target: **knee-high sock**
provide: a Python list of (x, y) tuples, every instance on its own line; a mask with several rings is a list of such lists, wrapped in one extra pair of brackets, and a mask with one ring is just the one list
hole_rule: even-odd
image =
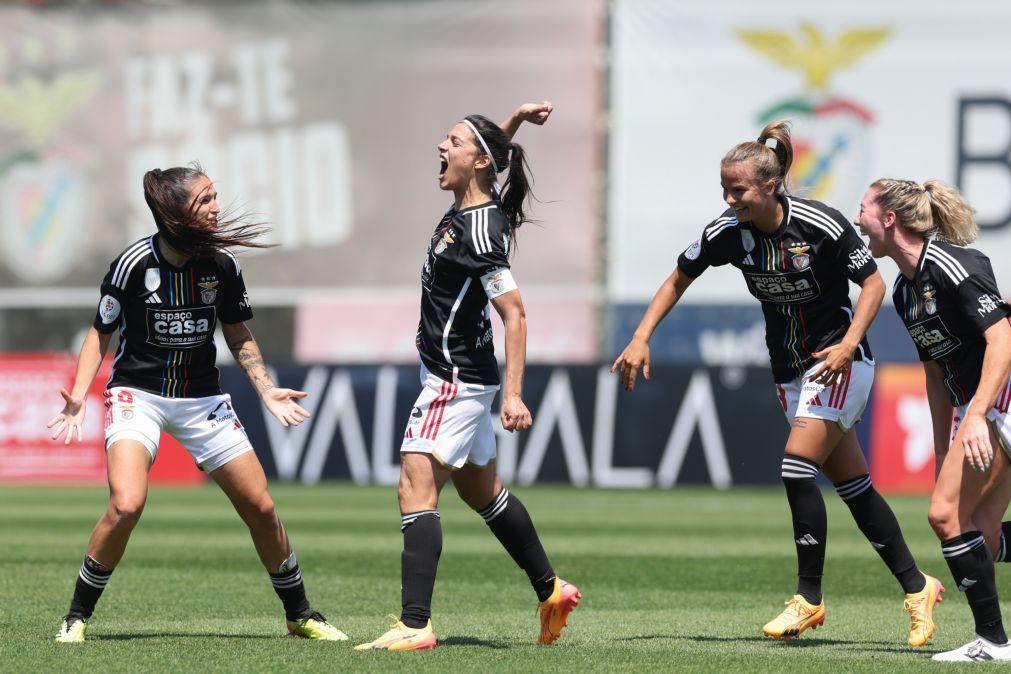
[(438, 563), (441, 554), (443, 541), (440, 516), (437, 510), (425, 510), (402, 515), (402, 529), (404, 536), (404, 549), (402, 555), (402, 604), (401, 621), (409, 627), (420, 628), (426, 625), (431, 616), (431, 603)]
[(87, 618), (91, 616), (100, 597), (114, 570), (102, 564), (90, 556), (86, 555), (77, 579), (74, 592), (68, 613)]
[(555, 574), (549, 562), (527, 510), (519, 499), (509, 493), (506, 489), (502, 489), (498, 495), (484, 508), (478, 512), (483, 518), (493, 533), (513, 559), (526, 572), (540, 602), (546, 600), (553, 591)]
[(304, 585), (295, 554), (292, 550), (290, 555), (279, 567), (276, 572), (268, 573), (272, 584), (284, 607), (286, 618), (291, 621), (309, 616), (311, 612), (310, 606), (306, 596)]
[(993, 561), (982, 534), (978, 531), (969, 531), (941, 543), (942, 552), (960, 592), (965, 592), (974, 618), (977, 634), (995, 643), (1002, 644), (1008, 641), (1004, 630), (996, 587)]
[(816, 483), (819, 465), (803, 457), (787, 454), (783, 457), (781, 474), (791, 511), (798, 564), (798, 584), (797, 593), (802, 595), (807, 601), (816, 604), (821, 603), (821, 580), (823, 572), (827, 534), (827, 520), (823, 497)]
[(849, 508), (856, 524), (899, 582), (906, 594), (922, 591), (926, 579), (917, 567), (914, 559), (905, 542), (898, 522), (888, 504), (874, 488), (868, 473), (858, 477), (835, 484), (836, 491)]

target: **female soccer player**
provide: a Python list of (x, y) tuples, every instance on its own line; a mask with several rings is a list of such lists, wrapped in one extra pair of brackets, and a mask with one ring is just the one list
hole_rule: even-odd
[[(773, 374), (778, 396), (792, 428), (785, 449), (781, 473), (791, 511), (798, 562), (799, 587), (782, 612), (762, 628), (773, 639), (789, 639), (825, 622), (825, 608), (821, 590), (827, 529), (824, 501), (815, 479), (820, 469), (832, 481), (861, 530), (902, 586), (911, 623), (908, 644), (921, 647), (934, 633), (932, 610), (943, 589), (938, 581), (919, 571), (890, 508), (874, 488), (854, 428), (865, 406), (873, 378), (874, 365), (865, 334), (877, 312), (884, 294), (884, 283), (865, 245), (841, 213), (820, 202), (793, 197), (785, 187), (793, 155), (788, 122), (778, 121), (765, 126), (757, 141), (744, 142), (731, 149), (720, 162), (723, 197), (729, 208), (705, 228), (701, 237), (681, 254), (673, 272), (656, 293), (628, 346), (613, 364), (628, 391), (633, 390), (639, 371), (649, 381), (649, 340), (657, 326), (707, 267), (731, 264), (741, 270), (750, 291), (762, 304)], [(848, 299), (848, 280), (862, 287), (855, 312)]]
[(237, 219), (221, 221), (215, 186), (198, 166), (147, 171), (142, 182), (158, 232), (131, 245), (113, 261), (103, 282), (97, 315), (82, 348), (72, 391), (61, 390), (66, 406), (49, 424), (55, 438), (81, 436), (87, 392), (105, 356), (113, 331), (119, 329), (120, 341), (105, 395), (105, 437), (110, 495), (108, 508), (94, 528), (68, 611), (56, 641), (81, 642), (97, 602), (119, 561), (146, 502), (149, 470), (156, 456), (162, 430), (174, 436), (225, 492), (250, 531), (257, 552), (284, 607), (289, 631), (301, 637), (340, 641), (348, 638), (310, 608), (294, 552), (269, 494), (264, 473), (226, 394), (220, 391), (213, 332), (219, 321), (228, 346), (267, 408), (284, 427), (300, 424), (309, 414), (296, 401), (307, 393), (277, 387), (266, 370), (258, 345), (244, 322), (253, 316), (239, 264), (228, 248), (236, 246), (261, 247), (255, 240), (263, 228)]
[[(451, 478), (461, 498), (480, 515), (517, 564), (526, 572), (539, 599), (540, 644), (554, 643), (581, 596), (576, 587), (556, 577), (524, 505), (501, 485), (494, 463), (496, 449), (490, 409), (501, 382), (494, 352), (488, 302), (497, 310), (505, 325), (506, 371), (500, 418), (503, 428), (511, 432), (530, 428), (533, 420), (521, 397), (525, 357), (526, 326), (522, 300), (507, 258), (517, 229), (528, 219), (522, 205), (529, 191), (523, 148), (510, 140), (523, 121), (544, 124), (553, 109), (550, 103), (522, 105), (500, 128), (481, 115), (469, 115), (455, 125), (438, 148), (441, 165), (438, 177), (440, 189), (454, 192), (455, 202), (436, 227), (430, 241), (422, 271), (421, 317), (416, 340), (420, 354), (422, 390), (410, 415), (401, 449), (401, 473), (398, 494), (404, 543), (402, 559), (402, 611), (389, 630), (375, 641), (357, 646), (358, 650), (414, 650), (435, 648), (436, 636), (431, 623), (431, 601), (443, 539), (437, 503), (442, 486)], [(496, 174), (509, 170), (504, 187), (500, 191)]]
[[(857, 223), (870, 240), (870, 251), (875, 257), (890, 256), (901, 270), (893, 287), (894, 306), (913, 340), (925, 368), (927, 394), (937, 452), (935, 485), (928, 516), (958, 589), (965, 592), (975, 621), (976, 638), (958, 649), (934, 655), (933, 660), (952, 661), (1011, 660), (1011, 647), (1002, 624), (994, 571), (994, 555), (1005, 556), (1001, 519), (1011, 498), (1011, 473), (1005, 453), (1011, 450), (1011, 383), (1008, 376), (1011, 369), (1011, 307), (1001, 299), (989, 259), (980, 251), (966, 247), (979, 234), (972, 209), (956, 188), (933, 180), (920, 185), (909, 180), (881, 179), (873, 183), (863, 197)], [(993, 451), (999, 445), (1004, 452)]]

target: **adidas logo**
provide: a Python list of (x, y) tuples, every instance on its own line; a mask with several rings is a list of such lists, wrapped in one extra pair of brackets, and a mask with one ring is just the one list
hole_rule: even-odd
[(963, 578), (959, 584), (957, 588), (959, 592), (964, 592), (968, 589), (975, 585), (978, 581), (966, 578)]
[(145, 301), (146, 303), (151, 304), (156, 304), (161, 303), (161, 301), (157, 294), (158, 293), (152, 293)]
[(808, 533), (802, 537), (795, 540), (796, 544), (804, 546), (810, 546), (819, 545), (819, 543), (812, 535)]
[(749, 253), (742, 261), (741, 264), (744, 265), (754, 266), (754, 262), (752, 257)]

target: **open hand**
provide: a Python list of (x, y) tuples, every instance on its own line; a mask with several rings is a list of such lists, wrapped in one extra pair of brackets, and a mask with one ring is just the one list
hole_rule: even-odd
[(284, 427), (295, 426), (311, 416), (310, 412), (299, 405), (295, 400), (307, 397), (309, 393), (285, 388), (272, 388), (263, 392), (262, 401), (267, 408), (278, 420)]
[(86, 408), (83, 399), (74, 399), (65, 389), (61, 389), (60, 393), (65, 402), (64, 408), (58, 415), (48, 422), (47, 427), (53, 429), (52, 439), (57, 441), (62, 433), (66, 432), (64, 443), (68, 445), (76, 432), (78, 442), (83, 441), (83, 431), (82, 431)]

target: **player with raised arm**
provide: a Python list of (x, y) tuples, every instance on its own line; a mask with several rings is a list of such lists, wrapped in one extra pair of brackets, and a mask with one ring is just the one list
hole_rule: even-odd
[[(886, 288), (873, 259), (851, 224), (836, 210), (823, 203), (792, 196), (785, 185), (793, 155), (788, 122), (776, 120), (763, 129), (758, 139), (736, 145), (721, 160), (721, 181), (727, 209), (679, 256), (675, 269), (654, 296), (630, 343), (613, 364), (627, 391), (633, 391), (639, 371), (650, 380), (649, 339), (660, 322), (707, 267), (731, 264), (742, 272), (750, 292), (761, 302), (766, 324), (766, 337), (777, 394), (791, 427), (780, 472), (792, 516), (798, 567), (798, 588), (781, 613), (763, 627), (764, 634), (775, 639), (790, 639), (825, 622), (825, 605), (821, 589), (827, 533), (826, 507), (816, 480), (819, 471), (831, 480), (862, 532), (900, 583), (911, 622), (908, 644), (922, 647), (934, 633), (933, 608), (943, 590), (939, 581), (919, 571), (891, 509), (874, 488), (854, 428), (867, 402), (875, 368), (865, 334), (880, 306)], [(861, 287), (855, 310), (849, 302), (849, 281)]]
[(348, 638), (310, 607), (296, 558), (268, 491), (266, 477), (227, 395), (220, 391), (213, 335), (219, 321), (227, 344), (268, 410), (286, 427), (299, 424), (310, 414), (296, 402), (307, 393), (277, 387), (266, 370), (258, 345), (244, 322), (253, 317), (239, 262), (228, 249), (235, 246), (262, 247), (255, 239), (264, 229), (239, 218), (221, 220), (215, 186), (197, 165), (148, 171), (142, 179), (145, 197), (158, 231), (132, 244), (113, 261), (102, 285), (97, 314), (83, 344), (72, 389), (60, 391), (66, 406), (49, 424), (53, 439), (82, 437), (85, 398), (105, 356), (113, 333), (119, 331), (119, 345), (105, 394), (105, 441), (110, 495), (107, 509), (92, 532), (70, 606), (56, 640), (62, 642), (84, 642), (87, 625), (140, 517), (147, 498), (149, 472), (163, 431), (177, 439), (206, 473), (219, 484), (248, 528), (257, 552), (284, 607), (287, 629), (298, 636), (324, 640), (344, 640)]
[[(402, 610), (388, 631), (374, 641), (357, 646), (357, 650), (418, 650), (435, 648), (437, 639), (431, 623), (431, 601), (443, 542), (438, 502), (441, 489), (450, 478), (461, 498), (480, 515), (517, 564), (525, 571), (539, 599), (540, 644), (554, 643), (581, 596), (576, 587), (556, 577), (526, 509), (517, 497), (502, 487), (495, 468), (496, 446), (490, 408), (501, 384), (493, 344), (488, 302), (501, 315), (505, 330), (506, 365), (500, 417), (503, 429), (512, 432), (529, 428), (533, 421), (521, 395), (525, 363), (526, 325), (522, 298), (510, 270), (509, 255), (517, 230), (527, 219), (523, 206), (529, 190), (524, 149), (510, 140), (524, 120), (542, 125), (553, 111), (550, 103), (521, 105), (500, 127), (481, 115), (469, 115), (453, 126), (438, 147), (441, 166), (438, 177), (440, 189), (454, 192), (455, 202), (439, 222), (431, 236), (422, 271), (421, 317), (416, 339), (421, 361), (421, 391), (410, 416), (401, 446), (401, 473), (398, 494), (404, 543), (401, 572)], [(504, 185), (500, 190), (496, 174), (509, 171)]]
[(989, 259), (981, 251), (967, 247), (979, 234), (972, 208), (956, 188), (934, 179), (921, 185), (909, 180), (881, 179), (873, 183), (863, 197), (857, 223), (869, 239), (872, 255), (892, 257), (900, 269), (893, 288), (894, 306), (914, 342), (925, 369), (927, 398), (931, 413), (936, 456), (936, 480), (928, 516), (958, 589), (966, 594), (974, 619), (976, 638), (958, 649), (934, 655), (934, 661), (976, 661), (1011, 660), (1011, 647), (1003, 627), (993, 563), (1008, 554), (1001, 520), (1011, 498), (1011, 477), (1007, 452), (1011, 451), (1011, 380), (1011, 328), (1008, 321), (1011, 308), (1001, 297)]

